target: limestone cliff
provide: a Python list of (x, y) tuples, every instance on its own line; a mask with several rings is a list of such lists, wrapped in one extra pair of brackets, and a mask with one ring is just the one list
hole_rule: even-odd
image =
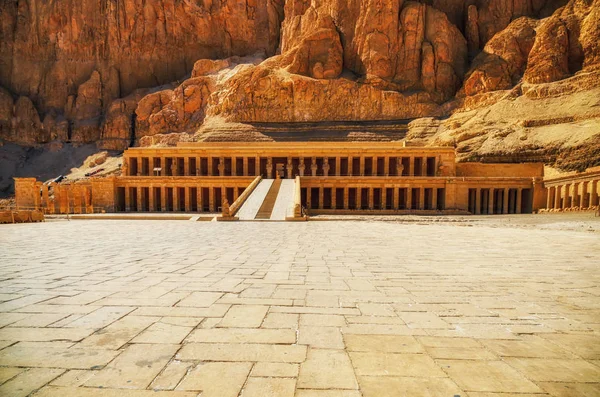
[[(255, 123), (353, 122), (416, 119), (408, 125), (408, 138), (427, 144), (456, 144), (463, 159), (526, 160), (563, 161), (566, 153), (580, 153), (599, 139), (598, 87), (600, 68), (600, 0), (385, 0), (243, 0), (158, 0), (142, 2), (131, 0), (58, 0), (50, 3), (37, 0), (0, 1), (0, 138), (28, 146), (54, 141), (83, 143), (95, 142), (101, 148), (122, 150), (132, 144), (169, 144), (181, 139), (207, 139), (215, 129), (231, 132), (229, 139), (269, 139), (259, 134), (242, 134), (235, 131), (252, 131)], [(591, 151), (585, 163), (600, 162)], [(562, 163), (566, 168), (583, 166), (567, 160)]]

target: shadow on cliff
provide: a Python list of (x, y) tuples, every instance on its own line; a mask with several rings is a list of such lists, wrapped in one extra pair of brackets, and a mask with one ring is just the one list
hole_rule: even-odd
[(95, 144), (91, 144), (75, 147), (70, 144), (65, 144), (60, 147), (53, 150), (44, 147), (36, 148), (30, 148), (8, 143), (5, 143), (0, 149), (0, 198), (2, 198), (14, 195), (14, 177), (34, 177), (43, 182), (61, 175), (66, 175), (70, 173), (71, 168), (80, 167), (87, 157), (99, 151)]

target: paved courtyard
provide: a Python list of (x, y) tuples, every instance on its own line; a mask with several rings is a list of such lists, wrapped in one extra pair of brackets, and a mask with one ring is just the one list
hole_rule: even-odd
[(509, 227), (501, 224), (351, 222), (267, 223), (220, 223), (177, 221), (112, 221), (100, 220), (0, 226), (0, 396), (167, 397), (271, 397), (384, 397), (388, 396), (475, 397), (600, 397), (600, 234), (596, 232)]

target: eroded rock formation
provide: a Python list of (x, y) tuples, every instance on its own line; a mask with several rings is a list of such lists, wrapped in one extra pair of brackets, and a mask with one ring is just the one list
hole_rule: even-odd
[[(22, 0), (4, 3), (0, 21), (0, 139), (33, 146), (53, 141), (81, 144), (96, 142), (100, 148), (122, 150), (132, 144), (161, 144), (199, 137), (214, 124), (343, 121), (418, 119), (419, 131), (410, 135), (431, 143), (457, 140), (470, 143), (460, 150), (479, 152), (490, 133), (486, 127), (463, 136), (465, 122), (461, 115), (520, 98), (554, 98), (590, 89), (600, 68), (600, 0), (427, 0), (353, 1), (339, 0), (149, 1), (61, 0), (49, 3), (38, 0)], [(496, 121), (497, 136), (508, 136), (519, 128)], [(439, 116), (450, 116), (451, 122), (430, 121)], [(502, 147), (501, 138), (493, 141)]]

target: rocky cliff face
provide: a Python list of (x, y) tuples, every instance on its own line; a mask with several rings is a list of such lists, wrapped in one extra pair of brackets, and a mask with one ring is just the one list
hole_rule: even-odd
[(592, 126), (600, 118), (591, 102), (565, 108), (567, 115), (535, 121), (507, 111), (505, 119), (489, 122), (489, 112), (514, 105), (537, 107), (546, 100), (566, 103), (579, 92), (596, 93), (600, 63), (600, 0), (389, 0), (384, 2), (369, 0), (210, 0), (176, 1), (92, 0), (43, 2), (39, 0), (3, 1), (0, 22), (0, 138), (28, 146), (54, 141), (95, 142), (102, 148), (122, 150), (132, 144), (152, 144), (202, 138), (216, 124), (224, 131), (249, 123), (274, 123), (422, 119), (412, 124), (421, 126), (408, 135), (427, 144), (457, 144), (464, 157), (486, 155), (513, 160), (522, 158), (511, 154), (530, 151), (532, 144), (524, 139), (510, 139), (515, 130), (523, 137), (540, 127), (538, 143), (548, 160), (564, 146), (575, 145), (567, 135), (549, 134), (545, 141), (542, 128), (584, 121)]

